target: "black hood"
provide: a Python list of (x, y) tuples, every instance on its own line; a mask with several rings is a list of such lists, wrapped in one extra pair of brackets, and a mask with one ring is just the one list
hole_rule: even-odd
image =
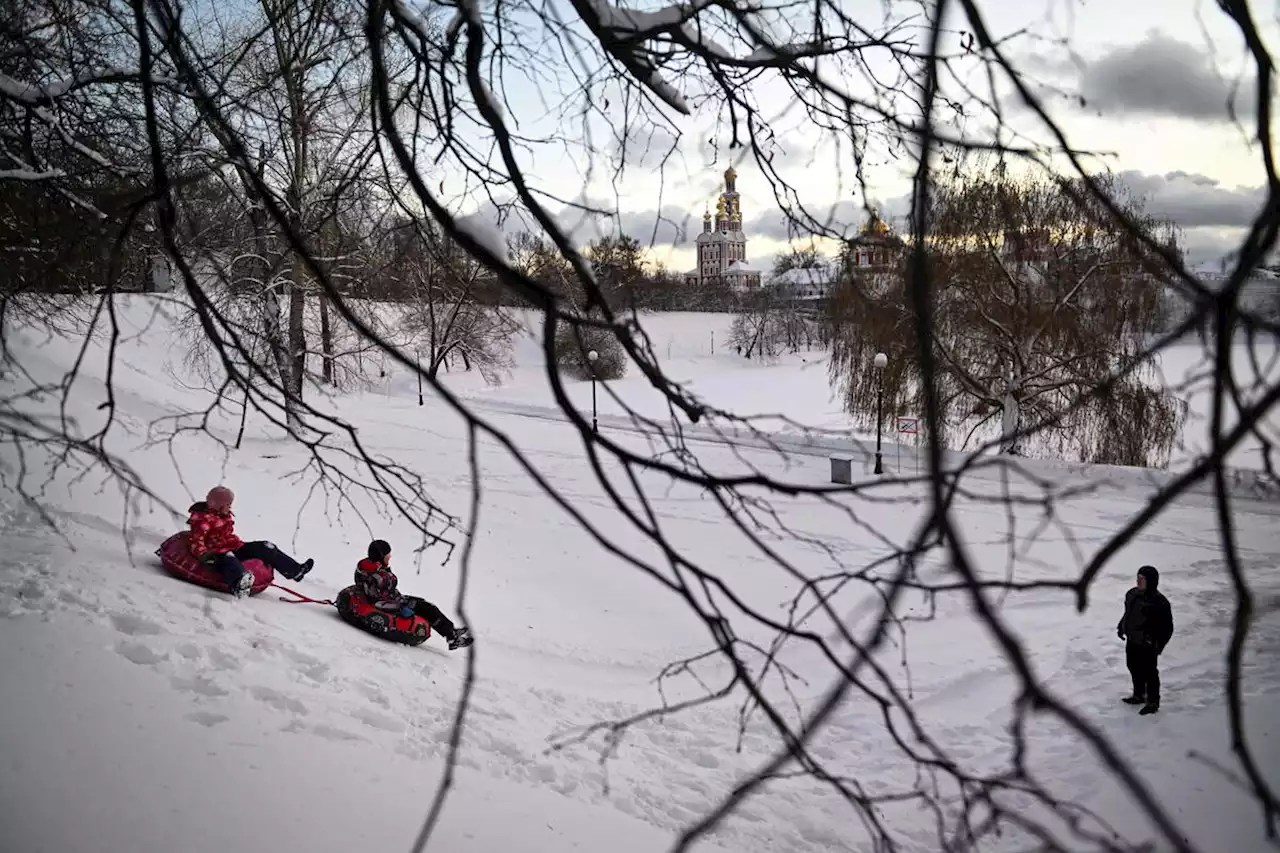
[(1159, 572), (1155, 567), (1148, 565), (1144, 565), (1136, 573), (1146, 579), (1146, 590), (1150, 592), (1154, 592), (1158, 590), (1159, 582)]

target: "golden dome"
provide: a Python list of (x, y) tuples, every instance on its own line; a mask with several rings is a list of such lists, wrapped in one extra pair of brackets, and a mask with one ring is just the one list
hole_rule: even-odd
[(733, 167), (731, 166), (724, 172), (724, 176), (726, 180), (732, 180), (736, 178), (737, 174)]
[(890, 233), (891, 229), (875, 212), (871, 212), (867, 222), (862, 229), (862, 234), (867, 235), (883, 236)]

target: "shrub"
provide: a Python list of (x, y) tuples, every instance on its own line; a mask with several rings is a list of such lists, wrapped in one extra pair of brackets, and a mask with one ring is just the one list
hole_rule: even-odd
[[(628, 366), (628, 359), (622, 344), (612, 330), (591, 326), (580, 326), (562, 323), (557, 332), (555, 343), (556, 363), (562, 374), (585, 380), (594, 377), (602, 381), (622, 378)], [(597, 353), (597, 359), (593, 364), (586, 355), (593, 350)]]

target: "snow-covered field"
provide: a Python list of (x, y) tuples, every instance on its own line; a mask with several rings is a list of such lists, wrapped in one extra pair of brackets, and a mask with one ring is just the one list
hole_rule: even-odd
[[(818, 349), (785, 354), (771, 364), (749, 361), (732, 354), (729, 342), (733, 314), (691, 313), (641, 314), (643, 326), (668, 375), (723, 410), (752, 419), (752, 426), (775, 435), (802, 436), (834, 449), (840, 445), (834, 439), (850, 431), (850, 419), (832, 392), (825, 355)], [(1188, 403), (1187, 417), (1169, 463), (1177, 471), (1208, 451), (1212, 382), (1210, 354), (1195, 339), (1164, 349), (1155, 368), (1155, 378)], [(497, 389), (479, 390), (473, 376), (445, 377), (465, 393), (476, 387), (475, 397), (491, 398), (510, 410), (518, 406), (528, 412), (556, 410), (545, 378), (540, 344), (530, 335), (517, 348), (517, 367), (510, 381)], [(631, 421), (628, 409), (644, 417), (666, 418), (667, 400), (634, 371), (596, 396), (600, 415), (620, 426)], [(1233, 349), (1234, 378), (1248, 401), (1251, 389), (1280, 378), (1280, 350), (1271, 339), (1248, 345), (1242, 336)], [(1250, 434), (1230, 458), (1231, 467), (1262, 470), (1261, 442)], [(904, 467), (913, 464), (914, 437), (894, 434), (895, 425), (886, 419), (885, 443), (904, 444)], [(1273, 412), (1260, 428), (1273, 444), (1280, 444), (1280, 413)], [(569, 388), (580, 411), (590, 412), (590, 386), (579, 384)], [(522, 318), (525, 328), (540, 334), (537, 316), (530, 312)], [(1226, 424), (1232, 426), (1235, 410), (1229, 404)], [(852, 431), (864, 440), (874, 438), (863, 430)], [(994, 427), (989, 432), (982, 440), (995, 438)], [(896, 445), (890, 455), (893, 463), (898, 455)]]
[[(39, 497), (58, 533), (11, 489), (20, 463), (40, 464), (5, 447), (0, 514), (0, 850), (58, 853), (409, 850), (439, 782), (467, 659), (434, 639), (418, 650), (388, 644), (343, 625), (330, 609), (263, 597), (237, 602), (165, 576), (150, 552), (182, 522), (146, 500), (131, 507), (100, 475), (63, 468)], [(737, 744), (737, 702), (710, 705), (638, 724), (603, 764), (601, 736), (555, 751), (550, 742), (593, 721), (620, 719), (658, 702), (653, 679), (666, 663), (709, 650), (713, 638), (682, 600), (615, 555), (551, 500), (518, 461), (487, 437), (479, 444), (482, 496), (464, 610), (475, 635), (476, 682), (453, 792), (431, 851), (661, 851), (777, 748), (766, 722), (754, 718)], [(1026, 645), (1040, 682), (1065, 699), (1132, 761), (1189, 841), (1208, 851), (1262, 849), (1262, 818), (1236, 786), (1190, 752), (1233, 768), (1223, 690), (1232, 601), (1209, 498), (1193, 494), (1169, 508), (1109, 565), (1083, 615), (1068, 592), (1010, 593), (1000, 611)], [(406, 521), (384, 522), (368, 495), (314, 491), (306, 453), (251, 417), (243, 449), (229, 453), (199, 432), (149, 444), (147, 427), (161, 417), (207, 406), (205, 394), (174, 379), (182, 354), (148, 299), (127, 300), (127, 335), (114, 377), (121, 432), (111, 442), (161, 498), (180, 509), (220, 481), (237, 490), (238, 531), (316, 558), (318, 567), (298, 589), (324, 599), (345, 585), (369, 538), (392, 541), (403, 586), (457, 613), (460, 553), (445, 567), (439, 545), (413, 556), (414, 536)], [(932, 737), (967, 769), (989, 771), (1008, 762), (1015, 679), (963, 599), (938, 596), (934, 619), (911, 623), (879, 660)], [(1035, 502), (994, 502), (1004, 484), (977, 477), (954, 509), (981, 570), (1026, 579), (1068, 575), (1144, 506), (1151, 489), (1139, 476), (1030, 463), (1047, 480), (1095, 483), (1090, 493), (1058, 499), (1051, 524)], [(449, 379), (611, 545), (662, 568), (661, 558), (605, 493), (572, 426), (555, 416), (530, 346), (521, 346), (518, 371), (504, 387), (486, 388), (463, 377)], [(729, 321), (689, 315), (653, 321), (654, 350), (702, 395), (737, 414), (784, 412), (806, 426), (840, 430), (839, 406), (828, 399), (825, 364), (797, 356), (775, 366), (748, 365), (720, 350)], [(331, 401), (368, 447), (421, 474), (437, 502), (466, 522), (471, 493), (467, 425), (435, 397), (419, 408), (415, 382), (393, 372), (380, 389)], [(808, 576), (867, 565), (911, 539), (924, 513), (911, 487), (896, 484), (862, 500), (772, 497), (777, 548)], [(1280, 785), (1280, 504), (1238, 499), (1233, 529), (1259, 606), (1245, 660), (1246, 721), (1262, 767)], [(758, 608), (780, 616), (798, 588), (700, 490), (641, 473), (657, 521), (676, 548)], [(770, 782), (698, 849), (798, 853), (871, 849), (861, 825), (832, 790), (805, 779)], [(1129, 687), (1115, 625), (1122, 595), (1143, 562), (1159, 566), (1178, 630), (1161, 663), (1166, 692), (1161, 714), (1142, 718), (1117, 701)], [(1079, 800), (1131, 841), (1154, 833), (1089, 749), (1051, 720), (1034, 718), (1027, 732), (1031, 767), (1055, 794)], [(814, 754), (873, 791), (915, 785), (916, 769), (887, 736), (879, 705), (860, 697), (844, 704), (813, 744)], [(782, 455), (743, 442), (719, 443), (709, 430), (690, 446), (708, 470), (756, 471), (808, 486), (828, 482), (825, 451)], [(908, 804), (882, 809), (903, 851), (937, 850), (934, 817)], [(54, 379), (76, 355), (65, 343), (28, 336), (13, 348), (33, 375)], [(793, 685), (803, 706), (821, 694), (832, 671), (808, 646), (782, 656), (807, 682)], [(644, 439), (621, 429), (622, 407), (601, 390), (602, 427), (630, 448)], [(854, 586), (833, 601), (850, 626), (865, 622), (866, 588)], [(105, 395), (88, 382), (76, 392), (76, 415), (94, 424)], [(630, 377), (611, 389), (650, 416), (642, 379)], [(223, 411), (210, 420), (214, 436), (233, 441), (238, 417)], [(590, 384), (570, 388), (580, 408), (590, 413)], [(982, 849), (1024, 849), (1013, 833)], [(919, 593), (905, 599), (910, 616), (929, 612)], [(1013, 483), (1016, 495), (1040, 496), (1039, 484)], [(737, 617), (740, 634), (758, 641), (761, 632)], [(101, 376), (101, 356), (85, 364)]]

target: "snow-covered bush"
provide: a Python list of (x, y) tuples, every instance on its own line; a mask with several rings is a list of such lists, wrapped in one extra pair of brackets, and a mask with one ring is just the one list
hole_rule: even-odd
[[(622, 378), (625, 374), (628, 362), (626, 353), (615, 333), (609, 329), (585, 325), (580, 326), (562, 323), (557, 332), (555, 342), (556, 363), (563, 374), (580, 379), (612, 380)], [(588, 356), (593, 351), (598, 355), (593, 362)]]

